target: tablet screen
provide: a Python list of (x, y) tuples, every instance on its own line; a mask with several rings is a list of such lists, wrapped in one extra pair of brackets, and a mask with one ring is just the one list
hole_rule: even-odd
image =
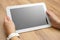
[(38, 5), (36, 6), (26, 7), (20, 8), (10, 9), (11, 14), (12, 18), (12, 19), (14, 22), (17, 30), (22, 29), (34, 27), (44, 25), (48, 24), (47, 18), (46, 17), (46, 13), (44, 11), (44, 7), (42, 5)]

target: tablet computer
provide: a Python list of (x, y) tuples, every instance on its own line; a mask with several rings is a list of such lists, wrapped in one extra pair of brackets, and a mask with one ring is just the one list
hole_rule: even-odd
[(16, 28), (16, 32), (19, 33), (25, 32), (29, 31), (36, 30), (49, 27), (51, 26), (49, 19), (46, 13), (46, 9), (47, 11), (45, 4), (46, 3), (33, 3), (35, 4), (30, 4), (22, 5), (10, 6), (6, 8), (7, 13), (7, 17), (8, 15), (12, 21), (13, 20), (14, 23)]

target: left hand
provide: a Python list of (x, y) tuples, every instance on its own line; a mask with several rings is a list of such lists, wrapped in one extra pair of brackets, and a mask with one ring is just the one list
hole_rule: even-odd
[(8, 35), (14, 32), (15, 32), (15, 25), (11, 19), (7, 16), (6, 15), (4, 22), (4, 27), (6, 31), (6, 32)]

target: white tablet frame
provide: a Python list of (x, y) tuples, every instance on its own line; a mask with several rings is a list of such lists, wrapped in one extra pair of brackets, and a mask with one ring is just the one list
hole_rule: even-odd
[[(41, 2), (43, 3), (38, 3), (30, 4), (22, 5), (10, 6), (6, 8), (7, 13), (7, 17), (8, 15), (12, 21), (11, 12), (10, 14), (10, 9), (18, 8), (27, 7), (40, 5), (44, 6), (45, 13), (47, 9), (46, 8), (45, 3)], [(44, 28), (51, 27), (51, 22), (50, 24), (49, 18), (48, 21), (49, 24), (40, 26), (33, 27), (24, 29), (18, 30), (15, 31), (18, 33), (20, 33), (30, 31), (40, 29)], [(47, 19), (48, 17), (47, 15)]]

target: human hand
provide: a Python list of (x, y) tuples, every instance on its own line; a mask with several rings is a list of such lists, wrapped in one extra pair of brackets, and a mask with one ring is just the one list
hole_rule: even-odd
[(53, 12), (49, 11), (47, 11), (47, 14), (50, 20), (53, 27), (59, 29), (60, 29), (60, 20)]
[(12, 20), (7, 16), (6, 15), (4, 22), (4, 27), (6, 31), (6, 32), (8, 35), (14, 32), (15, 32), (15, 26)]

